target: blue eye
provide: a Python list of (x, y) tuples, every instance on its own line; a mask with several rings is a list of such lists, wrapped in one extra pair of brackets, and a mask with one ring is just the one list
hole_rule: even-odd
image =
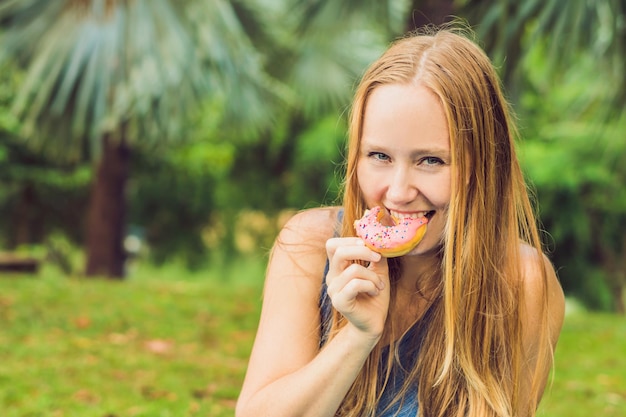
[(421, 162), (427, 165), (439, 165), (444, 163), (440, 158), (434, 157), (426, 157), (422, 159)]
[(390, 160), (389, 156), (381, 152), (369, 152), (368, 155), (368, 157), (372, 158), (378, 161), (388, 161)]

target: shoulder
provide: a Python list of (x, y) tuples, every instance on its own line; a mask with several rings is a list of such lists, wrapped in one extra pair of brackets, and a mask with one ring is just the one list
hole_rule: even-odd
[(324, 271), (327, 260), (326, 241), (332, 237), (337, 223), (338, 208), (316, 208), (298, 212), (288, 220), (278, 236), (270, 257), (266, 273), (266, 280), (264, 290), (264, 301), (262, 316), (263, 329), (271, 329), (261, 334), (273, 334), (268, 340), (281, 340), (280, 346), (286, 346), (297, 342), (289, 342), (283, 338), (296, 337), (300, 344), (292, 351), (306, 351), (309, 359), (319, 347), (319, 334), (318, 330), (320, 321), (319, 297), (324, 279)]
[[(333, 236), (337, 218), (338, 208), (316, 208), (298, 212), (290, 218), (280, 232), (272, 251), (267, 267), (264, 291), (264, 301), (262, 311), (263, 335), (272, 333), (272, 341), (281, 338), (283, 343), (293, 343), (282, 339), (298, 335), (299, 341), (308, 340), (306, 351), (311, 353), (320, 346), (317, 331), (319, 324), (319, 296), (324, 278), (324, 271), (327, 259), (326, 248), (326, 241)], [(298, 346), (294, 350), (302, 350), (304, 346)]]
[(338, 215), (341, 207), (323, 207), (321, 208), (308, 209), (296, 213), (288, 220), (282, 229), (277, 240), (277, 244), (305, 244), (313, 246), (320, 243), (322, 248), (325, 246), (325, 242), (335, 234), (340, 228)]
[(555, 345), (564, 320), (565, 302), (564, 294), (552, 264), (545, 254), (526, 244), (520, 244), (520, 257), (522, 277), (522, 289), (525, 302), (525, 316), (526, 327), (531, 334), (541, 326), (547, 325), (552, 344)]
[(340, 207), (327, 207), (303, 210), (297, 213), (290, 218), (280, 232), (273, 247), (269, 263), (268, 278), (287, 275), (294, 278), (294, 272), (298, 271), (300, 275), (321, 282), (327, 256), (326, 251), (326, 241), (334, 236), (339, 227), (338, 215)]
[(548, 292), (545, 296), (550, 296), (558, 298), (564, 298), (562, 290), (557, 278), (555, 270), (552, 264), (546, 255), (528, 244), (520, 244), (520, 265), (522, 274), (523, 284), (525, 292), (538, 293)]

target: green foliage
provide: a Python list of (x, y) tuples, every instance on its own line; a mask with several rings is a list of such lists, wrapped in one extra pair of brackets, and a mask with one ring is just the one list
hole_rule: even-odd
[(135, 173), (129, 187), (130, 223), (149, 247), (151, 259), (159, 263), (179, 257), (185, 260), (190, 267), (198, 268), (208, 261), (207, 248), (202, 239), (202, 230), (210, 224), (211, 218), (216, 208), (215, 189), (219, 181), (224, 179), (232, 164), (234, 149), (228, 144), (205, 141), (190, 143), (167, 152), (136, 153), (133, 159), (133, 169)]
[(0, 8), (0, 20), (6, 25), (2, 40), (2, 55), (16, 57), (27, 66), (26, 75), (12, 106), (22, 122), (21, 135), (35, 147), (58, 159), (80, 160), (86, 156), (98, 157), (101, 145), (100, 140), (105, 133), (115, 132), (123, 125), (132, 147), (180, 139), (185, 130), (188, 114), (199, 100), (207, 96), (223, 100), (224, 114), (230, 123), (239, 123), (248, 129), (266, 127), (271, 119), (272, 103), (277, 100), (272, 88), (280, 85), (265, 74), (260, 57), (247, 37), (230, 2), (168, 1), (106, 2), (102, 0), (92, 0), (88, 2), (31, 0), (26, 2), (10, 1)]
[(311, 205), (329, 204), (335, 201), (339, 192), (336, 172), (341, 159), (345, 130), (345, 123), (334, 114), (310, 120), (290, 113), (276, 128), (255, 141), (225, 141), (229, 143), (236, 142), (236, 151), (233, 165), (228, 176), (217, 184), (216, 199), (219, 209), (234, 212), (243, 209), (263, 210), (270, 214), (286, 208), (294, 208), (298, 209)]
[(10, 107), (23, 75), (11, 60), (0, 61), (0, 229), (1, 236), (0, 243), (5, 249), (42, 241), (46, 235), (57, 230), (62, 230), (76, 242), (82, 238), (80, 231), (75, 227), (81, 223), (82, 210), (86, 202), (87, 187), (91, 179), (90, 167), (85, 165), (64, 165), (53, 162), (44, 155), (28, 149), (18, 138), (17, 133), (20, 129), (20, 122), (12, 113)]
[[(19, 130), (20, 125), (18, 120), (10, 109), (12, 101), (22, 77), (21, 73), (16, 67), (15, 63), (9, 60), (0, 61), (0, 135), (5, 136), (5, 135), (14, 134)], [(4, 159), (5, 151), (0, 147), (0, 159)]]
[(0, 209), (0, 231), (2, 235), (1, 244), (6, 247), (42, 242), (49, 233), (62, 230), (75, 242), (82, 242), (82, 231), (80, 227), (88, 196), (88, 190), (92, 174), (91, 167), (87, 165), (61, 165), (47, 159), (42, 155), (31, 151), (24, 144), (8, 134), (0, 132)]
[(535, 50), (534, 45), (543, 44), (546, 48), (543, 55), (547, 67), (552, 74), (559, 74), (575, 66), (580, 57), (581, 52), (588, 55), (594, 61), (596, 70), (613, 89), (608, 92), (609, 104), (604, 110), (611, 111), (616, 109), (611, 107), (625, 100), (626, 94), (624, 55), (626, 54), (625, 31), (626, 4), (621, 0), (597, 0), (593, 1), (581, 0), (527, 0), (522, 2), (515, 0), (502, 0), (495, 2), (488, 2), (477, 0), (466, 0), (461, 2), (460, 14), (468, 18), (475, 27), (479, 38), (498, 66), (509, 90), (517, 99), (525, 88), (525, 73), (522, 69), (527, 56)]
[[(224, 237), (225, 252), (235, 252), (235, 232), (241, 214), (262, 212), (271, 220), (282, 210), (337, 202), (345, 127), (343, 119), (357, 76), (404, 28), (411, 2), (405, 1), (330, 2), (323, 0), (176, 2), (162, 0), (137, 2), (9, 0), (0, 5), (2, 55), (16, 60), (0, 59), (0, 230), (8, 246), (18, 242), (17, 234), (37, 240), (63, 229), (73, 243), (82, 241), (82, 222), (92, 167), (78, 163), (68, 166), (51, 161), (54, 156), (82, 158), (99, 145), (85, 146), (85, 137), (128, 122), (135, 159), (129, 193), (131, 231), (145, 237), (154, 261), (182, 258), (196, 268), (208, 259), (207, 235), (210, 231)], [(542, 219), (551, 236), (554, 260), (568, 292), (585, 298), (588, 304), (608, 309), (616, 275), (608, 264), (624, 250), (625, 174), (623, 91), (624, 8), (620, 0), (584, 1), (502, 1), (491, 3), (468, 0), (454, 3), (461, 16), (468, 17), (497, 63), (522, 113), (524, 142), (520, 144), (524, 166), (538, 192)], [(43, 131), (25, 139), (39, 141), (44, 152), (36, 153), (16, 141), (24, 126)], [(179, 142), (175, 148), (160, 147), (166, 136)], [(14, 64), (30, 61), (33, 65), (23, 74)], [(9, 110), (17, 95), (18, 117)]]
[(521, 143), (521, 157), (529, 177), (537, 189), (543, 223), (553, 239), (554, 252), (553, 257), (567, 291), (578, 296), (592, 306), (606, 309), (617, 307), (621, 291), (626, 285), (618, 263), (626, 249), (624, 234), (626, 223), (626, 144), (623, 138), (626, 116), (608, 117), (604, 110), (610, 87), (602, 78), (597, 77), (595, 61), (584, 55), (579, 57), (578, 65), (556, 79), (547, 75), (541, 45), (529, 54), (525, 68), (534, 89), (523, 95), (522, 112), (527, 123), (524, 135), (530, 139)]
[(316, 206), (337, 203), (340, 191), (340, 182), (343, 177), (343, 167), (340, 165), (346, 129), (345, 123), (333, 116), (328, 116), (321, 119), (308, 130), (304, 131), (296, 140), (296, 147), (293, 158), (291, 175), (287, 187), (287, 207), (305, 207), (312, 204)]

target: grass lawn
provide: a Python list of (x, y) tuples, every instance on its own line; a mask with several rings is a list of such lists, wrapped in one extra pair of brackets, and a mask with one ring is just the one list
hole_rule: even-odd
[[(37, 277), (0, 275), (0, 408), (2, 417), (68, 416), (87, 417), (232, 416), (253, 339), (260, 307), (263, 269), (262, 259), (249, 265), (243, 264), (221, 270), (190, 274), (177, 268), (140, 271), (126, 282), (68, 279), (43, 270)], [(578, 311), (568, 315), (556, 355), (556, 372), (553, 384), (542, 403), (540, 416), (571, 417), (595, 415), (606, 417), (626, 416), (626, 318)]]
[(553, 384), (547, 391), (540, 408), (540, 417), (587, 417), (591, 416), (614, 417), (626, 417), (626, 317), (599, 313), (589, 313), (579, 310), (567, 315), (555, 355), (555, 372)]
[[(254, 272), (241, 267), (236, 270), (191, 275), (179, 269), (141, 272), (138, 277), (122, 282), (70, 279), (48, 275), (44, 270), (36, 277), (0, 275), (0, 417), (66, 416), (89, 417), (231, 416), (243, 377), (257, 322), (260, 300), (262, 274), (245, 278), (233, 278), (234, 274), (245, 276)], [(255, 266), (254, 273), (262, 270), (262, 266)]]

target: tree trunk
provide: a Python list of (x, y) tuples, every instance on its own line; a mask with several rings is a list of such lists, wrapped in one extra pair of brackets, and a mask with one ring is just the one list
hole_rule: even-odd
[(450, 21), (453, 19), (454, 15), (457, 10), (454, 4), (454, 0), (413, 0), (406, 27), (407, 31), (412, 31), (416, 29), (430, 24), (439, 25)]
[(125, 232), (126, 208), (125, 188), (129, 174), (130, 151), (125, 142), (122, 129), (122, 138), (118, 141), (113, 140), (110, 134), (106, 134), (102, 140), (102, 154), (92, 188), (87, 217), (86, 241), (87, 253), (86, 276), (91, 277), (97, 276), (120, 279), (124, 278), (125, 253), (123, 247), (123, 241)]
[(621, 315), (626, 315), (626, 303), (625, 299), (626, 295), (626, 236), (622, 236), (621, 249), (621, 255), (618, 253), (614, 260), (615, 267), (613, 273), (614, 273), (613, 280), (613, 295), (616, 312)]
[(612, 288), (614, 306), (615, 308), (615, 312), (620, 315), (626, 315), (626, 304), (624, 300), (625, 296), (625, 290), (623, 285), (617, 285)]
[(21, 245), (31, 244), (36, 242), (35, 233), (35, 224), (37, 221), (37, 215), (35, 206), (37, 198), (33, 184), (29, 182), (23, 185), (19, 195), (19, 199), (13, 211), (12, 232), (9, 238), (9, 249), (13, 250)]

